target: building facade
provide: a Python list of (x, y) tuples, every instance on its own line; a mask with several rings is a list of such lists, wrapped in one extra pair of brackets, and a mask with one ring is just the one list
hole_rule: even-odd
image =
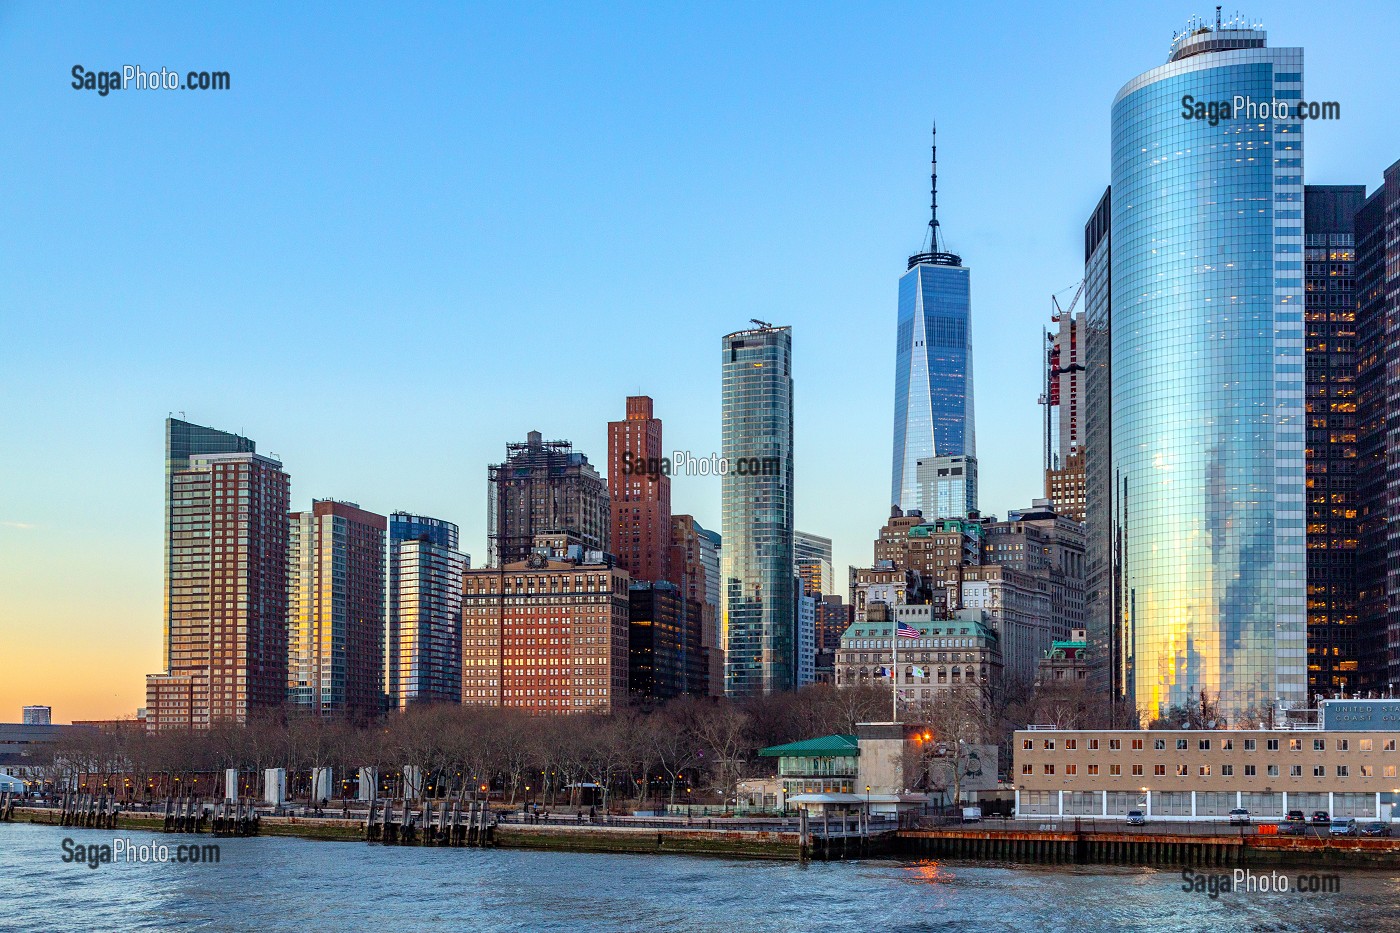
[(287, 514), (289, 533), (287, 698), (297, 709), (320, 715), (342, 715), (359, 718), (377, 715), (384, 704), (384, 661), (387, 518), (347, 502), (314, 499), (310, 510)]
[(1313, 697), (1374, 686), (1361, 670), (1367, 649), (1358, 617), (1357, 554), (1360, 524), (1356, 489), (1357, 475), (1356, 321), (1354, 215), (1365, 200), (1365, 187), (1359, 186), (1305, 186), (1304, 246), (1307, 497), (1307, 607), (1308, 687)]
[(795, 572), (801, 578), (806, 594), (820, 596), (835, 591), (832, 542), (830, 538), (795, 530), (794, 535), (794, 554)]
[(723, 695), (724, 655), (719, 626), (718, 589), (718, 534), (706, 531), (691, 515), (672, 515), (673, 552), (671, 566), (684, 595), (685, 624), (688, 635), (697, 627), (703, 667), (704, 690), (700, 691), (692, 684), (689, 693), (702, 692), (707, 695)]
[(463, 578), (463, 664), (462, 701), (465, 705), (513, 707), (537, 715), (608, 713), (625, 702), (629, 687), (629, 579), (626, 572), (610, 564), (599, 551), (570, 557), (567, 550), (546, 548), (506, 567), (466, 571)]
[[(946, 691), (963, 689), (976, 690), (980, 700), (986, 700), (1001, 670), (1000, 639), (978, 610), (961, 610), (950, 615), (931, 605), (882, 607), (871, 614), (877, 617), (855, 623), (844, 633), (836, 659), (836, 684), (840, 687), (874, 684), (898, 690), (900, 711), (914, 711), (933, 704)], [(891, 640), (898, 622), (918, 630), (919, 638), (899, 638), (897, 663)]]
[(625, 419), (608, 424), (608, 487), (611, 515), (610, 548), (619, 566), (628, 572), (633, 581), (674, 580), (669, 564), (672, 529), (670, 475), (660, 467), (663, 456), (662, 422), (653, 416), (653, 400), (646, 396), (627, 397)]
[(508, 443), (506, 461), (488, 466), (488, 533), (491, 567), (526, 560), (538, 534), (566, 533), (574, 536), (586, 550), (605, 551), (610, 537), (610, 514), (607, 487), (583, 453), (574, 451), (569, 441), (544, 441), (539, 431), (530, 431), (525, 443)]
[(1382, 184), (1369, 196), (1355, 217), (1357, 320), (1357, 421), (1359, 536), (1357, 562), (1358, 584), (1358, 614), (1366, 645), (1363, 655), (1373, 660), (1373, 672), (1368, 678), (1376, 687), (1400, 685), (1400, 465), (1395, 454), (1400, 448), (1400, 165), (1399, 161), (1385, 171)]
[(895, 382), (895, 403), (891, 502), (906, 510), (928, 508), (918, 495), (918, 461), (937, 457), (976, 456), (972, 358), (970, 274), (959, 256), (941, 249), (936, 211), (936, 144), (933, 163), (934, 195), (928, 250), (909, 257), (907, 269), (899, 281)]
[(252, 446), (251, 440), (172, 420), (167, 422), (166, 671), (146, 677), (147, 727), (152, 730), (206, 729), (217, 721), (245, 723), (251, 712), (283, 705), (287, 672), (286, 585), (288, 546), (286, 520), (290, 482), (279, 461), (245, 450), (211, 453), (197, 452), (207, 448)]
[[(386, 613), (384, 684), (390, 707), (404, 709), (410, 702), (441, 701), (441, 683), (451, 683), (454, 675), (442, 665), (455, 669), (457, 703), (460, 697), (460, 573), (471, 565), (469, 555), (458, 553), (458, 525), (440, 519), (396, 511), (389, 516), (388, 525)], [(412, 684), (404, 684), (404, 670), (411, 671)], [(403, 548), (405, 542), (413, 543), (413, 547)], [(455, 641), (455, 648), (443, 641)]]
[[(1181, 100), (1299, 99), (1303, 90), (1303, 54), (1298, 48), (1268, 48), (1261, 30), (1226, 27), (1190, 31), (1174, 41), (1168, 63), (1134, 78), (1120, 90), (1112, 106), (1112, 383), (1112, 472), (1121, 497), (1122, 583), (1129, 692), (1138, 710), (1149, 717), (1208, 691), (1228, 713), (1306, 700), (1302, 123), (1284, 119), (1183, 120)], [(1261, 206), (1250, 214), (1239, 207), (1246, 201)]]
[(1395, 731), (1226, 730), (1060, 730), (1045, 727), (1016, 731), (1013, 742), (1018, 816), (1026, 818), (1091, 816), (1122, 817), (1130, 810), (1142, 810), (1149, 821), (1228, 819), (1231, 808), (1246, 807), (1254, 820), (1281, 820), (1289, 810), (1326, 811), (1333, 816), (1390, 819), (1399, 795), (1395, 793), (1400, 755)]
[(417, 703), (461, 703), (462, 619), (461, 613), (462, 575), (470, 566), (469, 556), (456, 550), (457, 528), (453, 523), (395, 512), (389, 520), (388, 623), (386, 627), (386, 689), (391, 707), (403, 710)]
[(966, 518), (978, 513), (977, 485), (977, 459), (968, 455), (921, 457), (915, 464), (916, 501), (923, 516), (930, 520), (946, 518)]
[(796, 682), (796, 651), (793, 537), (793, 394), (791, 328), (762, 324), (724, 336), (722, 347), (722, 456), (729, 466), (721, 482), (723, 547), (721, 557), (726, 694), (735, 697), (791, 690)]

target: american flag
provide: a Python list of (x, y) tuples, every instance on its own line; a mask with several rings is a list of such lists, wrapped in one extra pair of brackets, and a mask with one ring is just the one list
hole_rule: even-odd
[(903, 622), (899, 622), (897, 628), (897, 633), (898, 637), (911, 638), (921, 638), (921, 633), (916, 629)]

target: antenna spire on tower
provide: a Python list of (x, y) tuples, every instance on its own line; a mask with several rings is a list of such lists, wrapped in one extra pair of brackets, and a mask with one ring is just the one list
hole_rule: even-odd
[(936, 120), (932, 129), (932, 159), (931, 182), (931, 211), (929, 243), (928, 252), (939, 252), (938, 239), (939, 228), (936, 212), (937, 169), (936, 140)]

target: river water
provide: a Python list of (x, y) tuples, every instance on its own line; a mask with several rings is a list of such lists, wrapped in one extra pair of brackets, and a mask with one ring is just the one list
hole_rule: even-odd
[[(29, 931), (152, 930), (243, 931), (451, 930), (492, 931), (664, 931), (668, 933), (837, 930), (901, 933), (942, 930), (1093, 931), (1101, 930), (1212, 931), (1359, 930), (1400, 931), (1400, 874), (1396, 872), (1341, 871), (1341, 893), (1226, 893), (1219, 896), (1183, 891), (1181, 871), (1110, 867), (1040, 868), (976, 863), (869, 861), (801, 864), (673, 856), (640, 856), (382, 846), (269, 837), (238, 839), (0, 824), (0, 929)], [(110, 844), (118, 837), (139, 845), (219, 842), (218, 864), (64, 863), (64, 838), (76, 845)]]

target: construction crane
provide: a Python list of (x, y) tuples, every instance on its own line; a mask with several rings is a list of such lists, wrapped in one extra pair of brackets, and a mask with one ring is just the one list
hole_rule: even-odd
[[(1082, 365), (1075, 363), (1061, 368), (1054, 359), (1055, 337), (1048, 329), (1043, 328), (1043, 350), (1045, 357), (1043, 391), (1039, 400), (1044, 410), (1043, 441), (1043, 467), (1047, 472), (1055, 466), (1052, 454), (1052, 435), (1053, 409), (1057, 403), (1054, 399), (1053, 382), (1061, 373), (1082, 370)], [(1057, 324), (1063, 319), (1071, 316), (1084, 290), (1085, 281), (1081, 279), (1076, 285), (1074, 294), (1067, 307), (1061, 308), (1057, 295), (1068, 291), (1068, 287), (1051, 296), (1052, 306), (1051, 322)]]

